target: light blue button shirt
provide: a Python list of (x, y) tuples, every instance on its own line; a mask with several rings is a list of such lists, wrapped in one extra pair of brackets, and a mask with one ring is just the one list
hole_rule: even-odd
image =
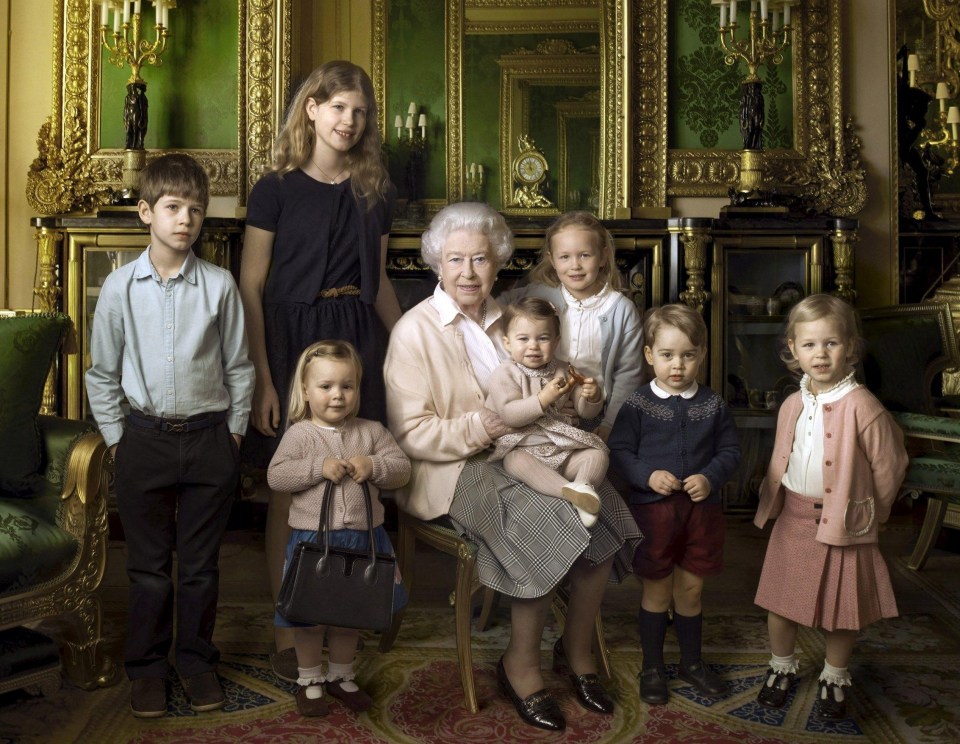
[(91, 365), (86, 374), (88, 402), (108, 447), (121, 439), (125, 416), (121, 405), (124, 395), (132, 408), (157, 417), (180, 418), (211, 412), (226, 411), (229, 432), (243, 435), (246, 431), (255, 379), (254, 368), (248, 356), (243, 311), (238, 289), (230, 272), (198, 258), (190, 251), (179, 272), (164, 282), (150, 260), (149, 247), (132, 263), (121, 267), (107, 276), (97, 303), (92, 326)]

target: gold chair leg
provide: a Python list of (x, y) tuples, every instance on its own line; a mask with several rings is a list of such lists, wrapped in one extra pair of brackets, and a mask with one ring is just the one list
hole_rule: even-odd
[(471, 632), (472, 588), (475, 559), (474, 555), (462, 555), (458, 557), (455, 596), (456, 639), (461, 681), (464, 694), (465, 705), (470, 713), (477, 713), (479, 709), (477, 701), (472, 664)]
[(923, 525), (914, 550), (906, 565), (911, 569), (916, 570), (922, 569), (939, 534), (947, 508), (946, 502), (935, 496), (930, 495), (927, 500), (926, 513)]
[[(414, 531), (405, 524), (405, 515), (401, 512), (399, 517), (398, 532), (397, 558), (402, 579), (409, 598), (411, 594), (413, 582), (413, 572), (415, 553), (415, 545), (416, 537)], [(379, 644), (379, 652), (384, 653), (392, 649), (405, 613), (405, 607), (394, 614), (390, 628), (382, 635)]]
[(499, 593), (489, 587), (483, 587), (483, 602), (481, 612), (478, 619), (477, 628), (481, 633), (489, 628), (491, 620), (499, 603)]

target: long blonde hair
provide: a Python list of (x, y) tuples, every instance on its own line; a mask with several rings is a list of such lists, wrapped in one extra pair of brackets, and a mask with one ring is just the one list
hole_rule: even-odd
[(621, 286), (620, 274), (616, 267), (615, 248), (612, 235), (595, 215), (584, 211), (572, 211), (561, 215), (546, 229), (544, 243), (537, 265), (529, 272), (529, 281), (553, 287), (559, 286), (560, 281), (552, 260), (552, 240), (555, 235), (566, 229), (578, 229), (591, 233), (595, 248), (604, 262), (598, 273), (598, 277), (613, 290), (619, 290)]
[(359, 92), (366, 100), (367, 108), (366, 125), (360, 140), (346, 155), (346, 167), (351, 173), (351, 187), (358, 201), (365, 202), (367, 210), (371, 209), (377, 202), (386, 199), (389, 187), (389, 175), (382, 160), (377, 104), (371, 79), (363, 69), (349, 61), (337, 60), (325, 63), (313, 70), (294, 95), (279, 134), (274, 144), (272, 170), (282, 176), (299, 168), (311, 158), (315, 141), (314, 127), (306, 112), (308, 98), (319, 104), (327, 101), (340, 92)]
[[(321, 340), (310, 345), (302, 352), (298, 360), (290, 387), (287, 424), (291, 426), (310, 417), (310, 409), (304, 397), (304, 387), (309, 366), (316, 358), (352, 363), (355, 371), (357, 390), (359, 391), (362, 375), (362, 362), (354, 346), (350, 342), (339, 340)], [(360, 397), (358, 392), (354, 408), (347, 416), (348, 420), (356, 417), (360, 404)]]

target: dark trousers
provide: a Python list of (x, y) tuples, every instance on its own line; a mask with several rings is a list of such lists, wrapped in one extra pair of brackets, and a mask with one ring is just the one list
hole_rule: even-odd
[(172, 575), (174, 550), (177, 554), (175, 663), (180, 676), (187, 677), (216, 669), (220, 653), (212, 642), (219, 587), (219, 551), (238, 483), (239, 471), (239, 451), (224, 421), (206, 428), (187, 432), (168, 432), (145, 429), (128, 424), (117, 448), (115, 481), (118, 510), (125, 534), (127, 553), (127, 574), (130, 581), (125, 666), (129, 678), (165, 677), (169, 670), (168, 656), (174, 637), (174, 585)]

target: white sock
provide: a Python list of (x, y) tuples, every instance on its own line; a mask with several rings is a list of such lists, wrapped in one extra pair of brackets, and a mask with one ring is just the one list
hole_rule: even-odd
[(328, 666), (328, 673), (326, 678), (328, 682), (340, 680), (340, 687), (346, 692), (356, 692), (360, 689), (353, 681), (355, 677), (353, 670), (353, 663), (341, 664), (330, 662)]
[[(835, 685), (840, 688), (852, 685), (852, 679), (847, 668), (839, 668), (832, 666), (829, 662), (825, 661), (823, 670), (820, 675), (819, 680)], [(843, 694), (841, 690), (837, 690), (837, 694), (838, 700), (843, 700)]]
[(322, 671), (322, 665), (318, 665), (310, 668), (298, 667), (298, 675), (297, 684), (307, 688), (305, 694), (308, 699), (317, 699), (322, 697), (323, 691), (322, 683), (324, 682), (324, 677)]
[(770, 669), (775, 673), (786, 674), (796, 674), (800, 668), (795, 653), (788, 656), (781, 657), (771, 653), (771, 658), (769, 662)]

